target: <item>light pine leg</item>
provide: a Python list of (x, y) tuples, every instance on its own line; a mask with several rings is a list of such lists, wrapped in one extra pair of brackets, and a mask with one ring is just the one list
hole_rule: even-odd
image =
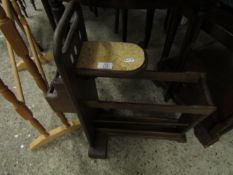
[[(36, 66), (37, 66), (39, 70), (45, 81), (46, 79), (46, 77), (41, 64), (40, 61), (39, 56), (43, 55), (41, 54), (37, 45), (34, 38), (33, 37), (30, 29), (28, 24), (26, 20), (21, 12), (20, 8), (16, 0), (11, 0), (12, 7), (13, 7), (15, 11), (18, 16), (19, 21), (23, 27), (23, 32), (24, 30), (27, 39), (29, 43), (29, 45), (31, 49), (33, 57), (35, 60)], [(9, 8), (8, 9), (9, 11)]]
[(17, 113), (24, 119), (30, 122), (33, 127), (41, 134), (47, 137), (49, 134), (44, 127), (40, 124), (38, 120), (34, 118), (32, 113), (28, 107), (22, 102), (17, 99), (16, 97), (3, 82), (0, 78), (0, 92), (3, 97), (13, 105)]
[[(6, 45), (8, 53), (9, 61), (11, 65), (13, 78), (14, 78), (16, 88), (16, 92), (18, 100), (22, 101), (23, 103), (24, 101), (24, 97), (21, 84), (18, 72), (16, 65), (15, 56), (12, 48), (9, 42), (7, 41), (6, 40)], [(3, 5), (6, 7), (9, 5), (5, 2), (3, 2)], [(8, 10), (7, 15), (10, 16), (11, 16), (11, 14)]]
[[(47, 94), (48, 86), (47, 84), (39, 72), (37, 67), (31, 59), (30, 59), (28, 50), (22, 38), (21, 37), (12, 21), (6, 15), (2, 7), (0, 5), (0, 28), (3, 33), (8, 41), (11, 45), (17, 55), (22, 58), (29, 72), (32, 76), (39, 88), (41, 89), (45, 96), (46, 92)], [(58, 116), (63, 124), (67, 127), (71, 126), (70, 125), (65, 117), (63, 113), (57, 113)]]
[(25, 102), (24, 97), (21, 84), (18, 72), (16, 65), (16, 63), (14, 53), (9, 43), (8, 42), (7, 40), (6, 43), (6, 44), (8, 52), (9, 61), (11, 65), (12, 73), (15, 83), (16, 88), (16, 92), (18, 100), (21, 100), (19, 101), (24, 102), (24, 100)]

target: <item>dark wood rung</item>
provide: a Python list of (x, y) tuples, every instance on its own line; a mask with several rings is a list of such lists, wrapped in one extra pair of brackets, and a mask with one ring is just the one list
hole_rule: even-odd
[(131, 121), (120, 121), (104, 120), (95, 120), (94, 123), (98, 125), (103, 125), (120, 126), (143, 126), (147, 127), (151, 126), (151, 127), (155, 126), (156, 128), (156, 126), (165, 127), (186, 127), (190, 125), (187, 123), (177, 123), (161, 122), (152, 122), (154, 123), (149, 122), (145, 122)]
[(141, 79), (157, 81), (177, 82), (192, 83), (196, 83), (200, 80), (201, 76), (202, 73), (192, 72), (183, 72), (179, 73), (173, 72), (162, 72), (148, 71), (140, 72), (140, 74), (131, 74), (127, 72), (111, 71), (95, 70), (77, 70), (78, 75), (82, 76), (101, 77), (121, 78), (130, 79)]
[(157, 112), (174, 113), (193, 114), (209, 115), (209, 114), (213, 113), (216, 109), (216, 107), (212, 106), (207, 106), (201, 105), (203, 106), (193, 105), (186, 106), (184, 105), (171, 105), (151, 104), (135, 103), (117, 102), (97, 101), (85, 101), (83, 103), (92, 108), (111, 109), (126, 109), (136, 111), (152, 111)]
[(166, 132), (148, 131), (138, 130), (120, 129), (102, 128), (97, 128), (97, 131), (107, 133), (111, 135), (125, 135), (134, 136), (132, 135), (142, 136), (151, 137), (155, 137), (159, 139), (165, 139), (174, 140), (182, 142), (186, 142), (186, 138), (184, 134), (180, 134), (176, 132)]
[(96, 120), (110, 120), (111, 118), (111, 121), (131, 121), (133, 120), (139, 122), (164, 122), (177, 123), (179, 119), (180, 118), (175, 118), (175, 115), (173, 118), (164, 116), (160, 117), (154, 116), (117, 116), (111, 113), (110, 114), (108, 113), (102, 113), (101, 115), (100, 113), (100, 117), (99, 115)]

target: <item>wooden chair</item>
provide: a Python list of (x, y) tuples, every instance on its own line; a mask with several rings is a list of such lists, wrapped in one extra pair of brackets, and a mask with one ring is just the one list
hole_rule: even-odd
[[(205, 76), (201, 73), (173, 73), (145, 71), (146, 63), (146, 59), (143, 50), (135, 44), (128, 43), (101, 41), (87, 41), (87, 36), (83, 19), (81, 8), (77, 0), (73, 0), (67, 7), (59, 23), (55, 32), (54, 45), (54, 57), (59, 72), (56, 76), (52, 86), (48, 92), (47, 99), (48, 101), (56, 111), (63, 111), (64, 106), (71, 106), (64, 109), (67, 112), (73, 112), (77, 113), (89, 143), (89, 156), (93, 158), (106, 158), (107, 143), (108, 136), (114, 135), (152, 136), (156, 138), (175, 140), (181, 142), (186, 141), (185, 133), (209, 115), (216, 110), (212, 103), (205, 85)], [(96, 77), (104, 77), (134, 79), (143, 79), (157, 81), (163, 81), (189, 83), (196, 85), (201, 88), (202, 95), (196, 94), (205, 99), (205, 103), (186, 106), (153, 104), (145, 103), (103, 101), (99, 101), (95, 81)], [(135, 116), (131, 117), (114, 115), (113, 110), (125, 109), (133, 111), (140, 111), (144, 114), (150, 114), (151, 117), (145, 116)], [(182, 114), (175, 118), (161, 117), (155, 117), (155, 112), (167, 114), (170, 113), (175, 113)]]
[[(231, 76), (226, 73), (229, 66), (224, 66), (224, 69), (222, 65), (228, 65), (227, 59), (222, 60), (222, 54), (217, 54), (216, 49), (212, 51), (208, 49), (202, 48), (202, 51), (195, 51), (195, 55), (199, 52), (203, 53), (197, 57), (194, 55), (192, 55), (194, 58), (201, 61), (211, 59), (211, 61), (207, 62), (203, 66), (198, 65), (198, 69), (205, 70), (203, 71), (208, 72), (209, 78), (208, 84), (210, 91), (218, 110), (215, 114), (210, 116), (200, 123), (195, 127), (195, 134), (203, 146), (207, 147), (213, 144), (218, 141), (220, 137), (233, 128), (232, 103), (232, 90), (227, 87), (231, 87), (231, 80), (223, 81), (222, 78), (218, 78), (215, 74), (217, 68), (219, 73), (220, 72), (226, 77)], [(230, 1), (221, 1), (216, 4), (213, 4), (208, 10), (202, 21), (201, 29), (210, 36), (214, 39), (219, 42), (231, 51), (233, 50), (233, 29), (232, 24), (233, 20), (232, 5)], [(177, 12), (173, 11), (170, 11), (170, 15), (168, 15), (169, 20), (167, 28), (169, 32), (169, 26), (173, 26), (174, 30), (173, 30), (172, 34), (168, 34), (166, 49), (164, 50), (163, 55), (164, 58), (168, 57), (169, 51), (175, 35), (177, 27), (178, 27), (182, 16), (183, 15), (189, 19), (191, 19), (191, 9), (187, 9), (184, 11)], [(185, 56), (186, 60), (183, 60), (183, 67), (187, 61), (189, 69), (195, 69), (196, 65), (187, 60), (188, 56)], [(168, 62), (164, 62), (163, 65), (172, 63), (176, 62), (168, 59)], [(183, 103), (186, 103), (187, 99), (183, 99)], [(225, 71), (221, 71), (222, 68)], [(218, 60), (217, 62), (214, 60)], [(212, 65), (216, 65), (215, 67)]]

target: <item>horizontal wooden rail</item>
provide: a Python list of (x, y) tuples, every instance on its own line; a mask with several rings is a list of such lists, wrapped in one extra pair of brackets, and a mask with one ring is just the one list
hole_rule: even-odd
[(98, 101), (84, 101), (86, 102), (82, 102), (92, 108), (111, 109), (125, 109), (137, 111), (149, 111), (160, 112), (173, 113), (192, 114), (208, 115), (215, 111), (216, 109), (217, 108), (213, 106), (195, 105), (191, 105), (187, 106), (183, 105), (169, 105), (153, 104), (133, 103), (122, 102), (118, 102)]
[(185, 127), (189, 126), (189, 124), (183, 123), (161, 122), (147, 122), (131, 121), (122, 121), (118, 120), (120, 121), (106, 120), (95, 120), (94, 123), (96, 124), (100, 124), (100, 125), (102, 124), (106, 125), (104, 124), (115, 125), (141, 125), (145, 126), (143, 125), (152, 126), (156, 126), (173, 127)]
[(130, 79), (141, 79), (157, 81), (177, 82), (196, 83), (200, 80), (201, 76), (204, 73), (192, 72), (162, 72), (148, 71), (140, 72), (139, 74), (135, 74), (129, 75), (126, 71), (125, 75), (124, 72), (111, 71), (95, 70), (77, 70), (77, 74), (82, 76), (101, 77), (121, 78)]
[(120, 129), (102, 128), (97, 128), (97, 131), (105, 133), (103, 132), (105, 132), (111, 135), (133, 135), (142, 136), (151, 137), (155, 137), (159, 139), (169, 139), (178, 141), (183, 142), (187, 141), (185, 135), (179, 133), (173, 132), (165, 132), (149, 131), (140, 130), (124, 129)]

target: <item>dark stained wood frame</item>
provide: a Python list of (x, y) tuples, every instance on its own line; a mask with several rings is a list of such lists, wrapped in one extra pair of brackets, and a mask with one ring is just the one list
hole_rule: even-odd
[[(209, 97), (208, 89), (205, 89), (206, 104), (204, 105), (185, 106), (169, 105), (134, 103), (125, 103), (103, 101), (99, 101), (95, 82), (95, 78), (100, 77), (104, 77), (136, 79), (144, 79), (156, 81), (164, 81), (188, 83), (197, 83), (203, 85), (205, 75), (201, 73), (176, 73), (144, 71), (144, 67), (142, 67), (138, 70), (130, 73), (99, 70), (93, 71), (88, 70), (82, 71), (76, 71), (74, 66), (78, 59), (79, 54), (83, 41), (87, 40), (86, 32), (81, 8), (79, 4), (76, 0), (74, 0), (67, 6), (55, 32), (54, 47), (54, 56), (61, 78), (59, 81), (59, 76), (56, 77), (60, 83), (60, 87), (64, 87), (63, 95), (66, 93), (74, 108), (69, 112), (75, 112), (78, 116), (87, 138), (90, 146), (89, 151), (89, 156), (93, 158), (105, 158), (107, 151), (107, 141), (109, 135), (132, 135), (152, 137), (163, 139), (169, 139), (181, 142), (186, 141), (185, 132), (200, 122), (216, 110)], [(183, 113), (177, 120), (166, 118), (153, 117), (139, 118), (134, 117), (130, 118), (119, 116), (112, 116), (113, 114), (108, 112), (108, 109), (128, 109), (134, 111), (157, 112), (166, 113)], [(55, 90), (58, 94), (61, 89), (57, 88)], [(61, 99), (56, 103), (61, 103), (65, 99)], [(71, 57), (77, 58), (74, 62)], [(50, 100), (49, 95), (46, 99)], [(54, 91), (53, 87), (50, 92)], [(76, 49), (78, 53), (74, 51)]]

